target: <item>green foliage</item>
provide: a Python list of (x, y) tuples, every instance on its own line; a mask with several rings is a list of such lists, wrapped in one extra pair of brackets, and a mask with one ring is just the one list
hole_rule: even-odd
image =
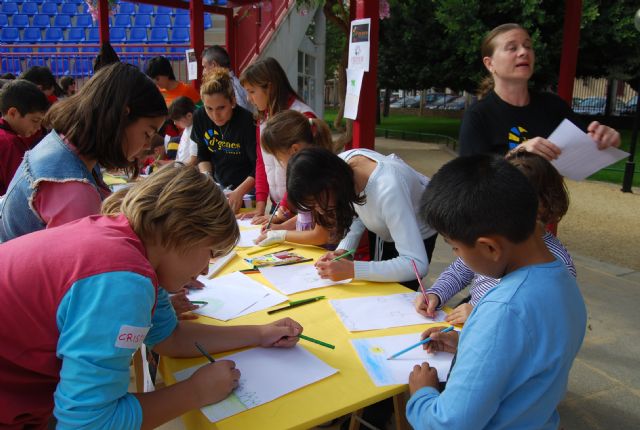
[(335, 78), (337, 73), (337, 69), (340, 63), (341, 57), (345, 48), (347, 41), (346, 35), (333, 21), (327, 20), (326, 35), (326, 66), (325, 79), (329, 80)]

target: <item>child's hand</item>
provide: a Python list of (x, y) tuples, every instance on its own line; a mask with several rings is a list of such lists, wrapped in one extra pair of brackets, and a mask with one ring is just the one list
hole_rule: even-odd
[(315, 263), (315, 266), (319, 275), (323, 279), (330, 279), (333, 281), (337, 281), (354, 278), (354, 262), (347, 259), (343, 259), (335, 261), (322, 259)]
[(336, 249), (338, 250), (328, 252), (321, 256), (314, 265), (317, 267), (318, 263), (322, 262), (326, 262), (330, 261), (334, 258), (348, 251), (341, 249)]
[(473, 305), (468, 303), (464, 303), (455, 308), (446, 318), (445, 320), (451, 324), (463, 324), (468, 318), (473, 309)]
[(199, 400), (200, 406), (208, 405), (219, 402), (225, 399), (238, 385), (240, 377), (240, 371), (235, 368), (235, 362), (228, 360), (221, 360), (206, 365), (198, 369), (189, 379), (193, 384)]
[(290, 318), (285, 318), (269, 324), (267, 324), (260, 326), (260, 346), (265, 347), (292, 347), (297, 343), (299, 339), (297, 336), (303, 331), (303, 327), (297, 322)]
[(188, 289), (202, 289), (204, 288), (204, 284), (198, 280), (194, 278), (195, 279), (191, 279), (184, 287)]
[(423, 345), (423, 349), (430, 353), (441, 351), (445, 352), (456, 353), (459, 339), (459, 333), (454, 330), (444, 333), (441, 332), (444, 327), (430, 327), (421, 334), (421, 339), (425, 339), (430, 336), (432, 340)]
[(286, 236), (287, 230), (267, 230), (259, 236), (254, 242), (255, 243), (260, 246), (267, 246), (284, 242), (286, 240)]
[(196, 319), (198, 317), (196, 315), (186, 314), (186, 313), (198, 308), (198, 306), (190, 302), (186, 295), (187, 290), (183, 288), (182, 290), (175, 294), (170, 297), (171, 302), (178, 318), (182, 320), (192, 319)]
[(239, 193), (238, 189), (227, 194), (227, 198), (228, 202), (234, 213), (238, 213), (243, 204), (243, 194)]
[(435, 318), (436, 308), (438, 307), (440, 298), (437, 295), (429, 293), (427, 295), (429, 302), (428, 307), (425, 303), (424, 295), (420, 293), (415, 296), (414, 305), (417, 312), (422, 315), (431, 318)]
[(251, 223), (254, 225), (263, 225), (268, 223), (270, 216), (264, 215), (257, 215), (252, 218)]
[(423, 362), (422, 365), (415, 365), (413, 370), (409, 376), (409, 390), (411, 395), (421, 388), (428, 386), (438, 389), (439, 385), (439, 381), (436, 368), (430, 367), (427, 362)]
[(548, 140), (544, 138), (540, 137), (534, 137), (534, 138), (527, 140), (519, 145), (515, 150), (517, 151), (522, 147), (527, 151), (541, 156), (547, 160), (551, 161), (558, 158), (561, 153), (561, 149), (557, 146)]

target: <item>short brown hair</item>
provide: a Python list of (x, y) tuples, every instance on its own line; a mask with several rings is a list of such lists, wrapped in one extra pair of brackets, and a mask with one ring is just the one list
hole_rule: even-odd
[(200, 173), (196, 167), (185, 166), (180, 163), (171, 163), (160, 169), (148, 178), (136, 183), (127, 189), (113, 194), (103, 202), (102, 213), (108, 215), (124, 214), (135, 232), (142, 240), (153, 244), (159, 241), (160, 245), (182, 252), (195, 245), (202, 244), (211, 244), (215, 246), (218, 255), (224, 255), (231, 251), (239, 240), (239, 230), (234, 214), (222, 192), (210, 176)]
[(125, 168), (131, 165), (123, 150), (123, 142), (126, 128), (140, 118), (155, 118), (167, 116), (167, 108), (163, 97), (153, 81), (132, 65), (118, 62), (102, 67), (75, 95), (63, 99), (53, 105), (49, 110), (43, 121), (45, 127), (55, 129), (58, 133), (62, 134), (77, 148), (78, 154), (95, 159), (105, 168)]
[(303, 142), (324, 148), (334, 152), (334, 147), (330, 130), (327, 124), (320, 119), (307, 117), (303, 114), (297, 111), (291, 110), (285, 110), (275, 115), (267, 121), (266, 125), (261, 135), (261, 145), (267, 152), (273, 154), (288, 150), (294, 143)]
[(536, 154), (524, 151), (510, 152), (505, 158), (508, 161), (524, 174), (532, 185), (538, 197), (538, 219), (545, 224), (558, 223), (568, 210), (569, 204), (569, 198), (566, 186), (562, 177), (551, 163), (542, 157)]

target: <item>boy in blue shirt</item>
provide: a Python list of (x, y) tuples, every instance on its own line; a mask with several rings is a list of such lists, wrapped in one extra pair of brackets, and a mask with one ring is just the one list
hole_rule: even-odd
[(430, 328), (423, 333), (423, 337), (431, 336), (433, 340), (425, 346), (428, 352), (447, 351), (457, 354), (444, 391), (439, 392), (437, 371), (426, 363), (415, 367), (409, 378), (411, 397), (407, 405), (407, 418), (415, 429), (512, 429), (519, 428), (556, 429), (560, 423), (556, 407), (565, 394), (569, 371), (583, 340), (586, 323), (586, 308), (574, 277), (569, 274), (565, 266), (550, 253), (539, 235), (534, 234), (538, 201), (534, 190), (524, 175), (506, 161), (486, 155), (458, 158), (444, 165), (432, 179), (423, 197), (423, 215), (427, 223), (438, 231), (473, 271), (502, 280), (475, 307), (461, 332), (438, 333), (442, 328)]

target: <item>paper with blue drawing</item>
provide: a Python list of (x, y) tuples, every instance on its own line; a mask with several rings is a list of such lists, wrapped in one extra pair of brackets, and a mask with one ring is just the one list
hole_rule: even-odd
[(343, 323), (349, 331), (362, 331), (431, 323), (444, 321), (446, 313), (438, 310), (434, 319), (420, 315), (416, 312), (414, 306), (415, 292), (382, 296), (372, 296), (344, 299), (336, 299), (329, 301)]
[(421, 346), (413, 349), (396, 358), (389, 360), (388, 357), (405, 348), (421, 340), (420, 333), (401, 335), (356, 339), (350, 340), (365, 368), (376, 386), (382, 386), (408, 383), (408, 377), (414, 366), (426, 362), (437, 369), (439, 380), (442, 382), (446, 381), (454, 354), (443, 352), (428, 354)]
[[(301, 346), (298, 345), (292, 348), (283, 349), (279, 348), (254, 348), (221, 358), (234, 361), (241, 374), (239, 386), (231, 395), (221, 402), (203, 407), (201, 411), (211, 422), (215, 422), (252, 408), (256, 407), (308, 385), (317, 382), (338, 372)], [(192, 375), (202, 364), (178, 372), (174, 375), (177, 381), (183, 381)]]

